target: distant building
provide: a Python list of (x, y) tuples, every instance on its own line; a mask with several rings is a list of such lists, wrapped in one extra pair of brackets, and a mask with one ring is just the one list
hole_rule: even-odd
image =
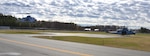
[(97, 25), (95, 26), (91, 26), (83, 27), (84, 31), (107, 31), (105, 32), (110, 31), (117, 31), (115, 30), (124, 28), (124, 26), (120, 26), (110, 25)]
[(91, 28), (86, 28), (83, 30), (87, 31), (91, 31)]
[(33, 22), (38, 21), (36, 19), (30, 16), (26, 16), (28, 17), (23, 18), (20, 20), (18, 21), (23, 22)]
[(0, 26), (0, 29), (10, 29), (10, 27), (8, 26)]
[(99, 31), (99, 29), (94, 29), (94, 31)]

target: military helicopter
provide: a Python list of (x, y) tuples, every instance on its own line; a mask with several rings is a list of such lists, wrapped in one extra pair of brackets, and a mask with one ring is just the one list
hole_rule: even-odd
[(109, 31), (109, 33), (122, 35), (135, 35), (137, 33), (134, 31), (130, 30), (127, 28), (121, 28), (123, 29), (119, 29), (116, 31)]

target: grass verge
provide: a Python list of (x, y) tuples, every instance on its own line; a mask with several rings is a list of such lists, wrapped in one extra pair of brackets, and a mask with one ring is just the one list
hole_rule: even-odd
[(100, 45), (113, 47), (122, 48), (132, 49), (136, 50), (149, 51), (150, 53), (150, 47), (149, 49), (150, 45), (150, 36), (149, 38), (150, 35), (144, 34), (145, 35), (141, 34), (137, 34), (139, 35), (132, 36), (128, 37), (130, 36), (125, 36), (121, 38), (95, 38), (85, 37), (71, 36), (34, 36), (37, 38), (51, 39), (58, 40), (68, 41), (75, 42), (84, 43), (91, 44)]
[(80, 33), (93, 34), (109, 34), (105, 32), (101, 32), (87, 31), (74, 31), (60, 30), (0, 30), (0, 33), (11, 34), (39, 34), (41, 32), (50, 32), (63, 33)]
[(93, 34), (109, 34), (105, 32), (101, 32), (91, 31), (60, 31), (58, 32), (67, 33), (80, 33)]
[(29, 30), (0, 30), (0, 33), (11, 34), (40, 34), (40, 32), (39, 31)]

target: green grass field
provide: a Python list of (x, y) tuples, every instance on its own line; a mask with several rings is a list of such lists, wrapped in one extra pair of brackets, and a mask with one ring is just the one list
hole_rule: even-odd
[(0, 30), (0, 33), (11, 34), (40, 34), (40, 31), (32, 30)]
[[(89, 31), (60, 31), (58, 32), (67, 33), (81, 33), (94, 34), (109, 34), (105, 32), (101, 32)], [(55, 30), (54, 32), (56, 32)]]
[(150, 34), (138, 34), (134, 36), (125, 36), (118, 38), (93, 38), (85, 37), (71, 36), (34, 36), (37, 38), (51, 39), (56, 40), (68, 41), (75, 42), (84, 43), (97, 45), (110, 46), (111, 47), (124, 48), (137, 50), (148, 51), (150, 52), (150, 47), (149, 49), (150, 45)]
[(81, 33), (94, 34), (107, 34), (109, 33), (103, 32), (96, 32), (92, 31), (94, 32), (90, 31), (73, 31), (59, 30), (0, 30), (0, 33), (11, 34), (38, 34), (42, 32), (52, 32), (65, 33)]

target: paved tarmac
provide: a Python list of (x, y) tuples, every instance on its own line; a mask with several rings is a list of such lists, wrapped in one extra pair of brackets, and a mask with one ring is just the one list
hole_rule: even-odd
[[(0, 56), (150, 56), (150, 52), (141, 51), (125, 49), (117, 48), (108, 47), (104, 46), (100, 46), (87, 44), (78, 43), (62, 41), (55, 40), (51, 40), (35, 38), (34, 38), (30, 36), (36, 35), (38, 34), (0, 34)], [(50, 34), (48, 33), (44, 35)], [(50, 35), (54, 35), (56, 34), (52, 34)], [(43, 35), (45, 34), (40, 34)]]
[[(43, 34), (39, 34), (35, 36), (43, 36), (43, 35), (46, 36), (79, 36), (86, 37), (90, 37), (103, 38), (109, 38), (122, 37), (118, 35), (108, 34), (110, 35), (106, 34), (93, 34), (79, 33), (61, 33), (47, 32), (43, 32)], [(34, 36), (36, 35), (32, 35)]]

